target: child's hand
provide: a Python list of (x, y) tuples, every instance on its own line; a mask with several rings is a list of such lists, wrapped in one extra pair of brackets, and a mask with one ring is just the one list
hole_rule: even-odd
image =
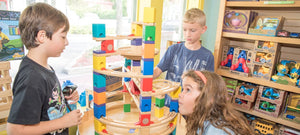
[(73, 101), (69, 104), (74, 104), (78, 102), (79, 98), (79, 95), (77, 91), (75, 91), (69, 96), (65, 96), (66, 100), (71, 100)]
[(68, 113), (62, 117), (63, 119), (63, 121), (66, 125), (66, 127), (70, 127), (72, 126), (79, 125), (81, 122), (82, 118), (82, 114), (80, 110), (81, 109), (76, 109), (78, 110), (74, 110), (69, 113)]

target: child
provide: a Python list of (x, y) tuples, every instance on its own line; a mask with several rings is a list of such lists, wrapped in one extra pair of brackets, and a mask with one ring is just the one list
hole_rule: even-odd
[(206, 135), (215, 134), (219, 135), (226, 134), (239, 134), (243, 135), (248, 134), (254, 134), (249, 126), (245, 117), (234, 109), (231, 105), (227, 100), (227, 91), (225, 83), (221, 77), (215, 73), (207, 71), (200, 71), (190, 70), (183, 75), (182, 84), (183, 90), (179, 96), (179, 111), (182, 115), (186, 116), (186, 123), (187, 135), (193, 135), (197, 134)]
[(17, 74), (13, 84), (13, 101), (8, 119), (7, 128), (7, 133), (10, 135), (21, 135), (43, 134), (68, 135), (68, 127), (74, 126), (80, 124), (81, 120), (81, 115), (80, 110), (74, 110), (67, 114), (65, 100), (69, 99), (77, 102), (79, 98), (77, 91), (68, 96), (63, 97), (61, 86), (52, 67), (48, 65), (48, 57), (59, 57), (68, 43), (67, 37), (67, 33), (69, 29), (69, 23), (67, 18), (63, 13), (49, 5), (44, 3), (36, 3), (26, 8), (22, 13), (20, 17), (19, 24), (22, 42), (23, 42), (28, 50), (28, 54), (23, 59), (21, 63)]
[(185, 39), (185, 42), (173, 45), (169, 47), (161, 60), (158, 65), (154, 68), (153, 79), (157, 78), (163, 71), (168, 71), (166, 75), (166, 79), (171, 81), (180, 82), (182, 73), (185, 71), (192, 69), (195, 70), (205, 70), (214, 71), (214, 57), (210, 51), (202, 46), (200, 40), (201, 35), (207, 30), (206, 22), (206, 18), (204, 12), (197, 8), (193, 8), (186, 11), (184, 16), (183, 23), (183, 35)]

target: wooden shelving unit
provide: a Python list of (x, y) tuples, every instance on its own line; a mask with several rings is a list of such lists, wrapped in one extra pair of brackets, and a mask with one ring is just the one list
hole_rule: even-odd
[[(236, 42), (244, 42), (253, 43), (256, 41), (270, 41), (278, 43), (283, 46), (286, 46), (294, 48), (300, 48), (300, 38), (278, 37), (261, 36), (246, 34), (226, 32), (223, 32), (223, 26), (225, 10), (229, 9), (240, 10), (252, 10), (258, 12), (259, 15), (266, 16), (283, 16), (289, 18), (284, 22), (288, 24), (284, 27), (286, 31), (287, 30), (295, 32), (300, 32), (300, 17), (298, 17), (300, 13), (300, 1), (295, 1), (291, 3), (287, 4), (271, 4), (264, 1), (232, 1), (220, 0), (220, 5), (218, 22), (216, 40), (214, 55), (215, 57), (215, 72), (222, 76), (231, 78), (260, 85), (266, 86), (295, 93), (300, 93), (300, 88), (295, 86), (279, 84), (272, 81), (254, 77), (246, 77), (231, 73), (231, 71), (220, 68), (220, 64), (222, 60), (222, 56), (223, 46), (226, 45), (231, 41)], [(258, 112), (252, 110), (244, 110), (246, 109), (236, 107), (235, 109), (239, 111), (254, 115), (259, 117), (264, 118), (283, 125), (300, 130), (300, 124), (286, 120), (280, 116), (277, 118)]]

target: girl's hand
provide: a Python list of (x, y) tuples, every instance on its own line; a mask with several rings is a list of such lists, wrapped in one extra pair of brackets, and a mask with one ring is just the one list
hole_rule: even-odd
[(65, 96), (66, 100), (71, 100), (73, 101), (69, 104), (74, 104), (78, 102), (79, 98), (79, 96), (78, 91), (74, 91), (70, 96)]

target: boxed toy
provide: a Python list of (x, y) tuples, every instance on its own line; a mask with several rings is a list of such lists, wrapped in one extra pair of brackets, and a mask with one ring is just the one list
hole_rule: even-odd
[(228, 69), (229, 70), (231, 66), (233, 61), (234, 47), (232, 46), (224, 45), (223, 47), (222, 56), (222, 60), (220, 64), (220, 68), (224, 69)]
[(235, 94), (236, 97), (240, 99), (246, 100), (252, 102), (254, 102), (256, 98), (258, 90), (258, 87), (250, 85), (248, 85), (244, 83), (240, 84), (240, 85), (236, 87)]
[(285, 110), (282, 116), (284, 119), (292, 121), (298, 123), (300, 123), (300, 94), (290, 93), (289, 92), (289, 96), (288, 96), (286, 105)]
[(226, 32), (244, 33), (247, 34), (248, 28), (250, 24), (254, 19), (257, 14), (256, 12), (249, 10), (227, 10), (225, 11), (224, 20), (223, 31)]
[(252, 75), (254, 77), (256, 77), (261, 78), (266, 80), (270, 80), (273, 73), (272, 74), (273, 70), (272, 70), (273, 68), (259, 64), (254, 64)]
[(270, 36), (275, 37), (277, 33), (278, 30), (282, 30), (284, 19), (282, 16), (278, 17), (279, 16), (256, 16), (255, 20), (251, 23), (250, 28), (249, 26), (248, 34), (264, 36)]
[(0, 10), (0, 21), (1, 19), (0, 28), (0, 61), (3, 61), (21, 59), (24, 55), (24, 49), (23, 44), (20, 38), (20, 33), (18, 25), (19, 21), (18, 21), (20, 16), (20, 12), (8, 11), (6, 11)]
[(252, 73), (253, 67), (253, 58), (255, 53), (251, 50), (239, 48), (235, 48), (234, 50), (233, 61), (230, 69), (231, 73), (232, 73), (247, 77)]
[(238, 80), (233, 79), (229, 78), (227, 78), (223, 77), (223, 79), (226, 85), (228, 93), (228, 101), (230, 101), (231, 102), (234, 95), (234, 92), (238, 84)]
[(254, 102), (252, 102), (238, 98), (235, 96), (234, 96), (232, 101), (233, 105), (239, 107), (243, 108), (247, 110), (249, 110), (254, 106)]
[(276, 52), (278, 48), (278, 44), (277, 42), (267, 41), (260, 41), (256, 40), (255, 43), (254, 50), (257, 51), (263, 52), (274, 53)]
[(282, 108), (282, 104), (277, 104), (270, 102), (260, 99), (257, 99), (255, 105), (254, 109), (255, 111), (263, 113), (274, 117), (278, 117), (280, 113)]

